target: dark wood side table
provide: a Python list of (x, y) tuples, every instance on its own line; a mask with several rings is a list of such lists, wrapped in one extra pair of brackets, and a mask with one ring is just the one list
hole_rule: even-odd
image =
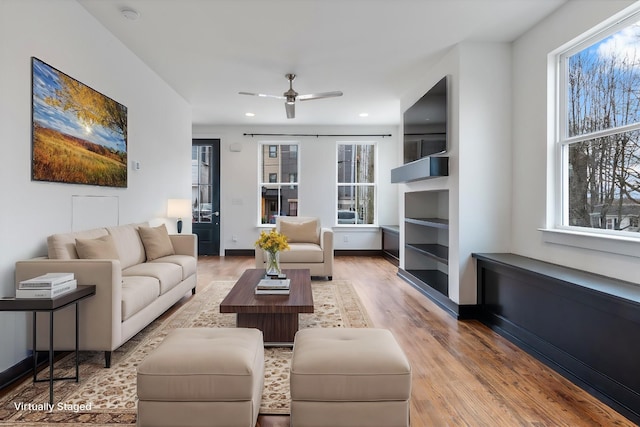
[[(49, 403), (53, 406), (53, 387), (54, 381), (61, 380), (72, 380), (79, 381), (79, 360), (78, 356), (79, 340), (79, 314), (78, 303), (82, 300), (96, 294), (96, 285), (79, 285), (76, 289), (54, 298), (39, 298), (35, 299), (25, 298), (0, 298), (0, 311), (18, 311), (33, 312), (33, 358), (34, 362), (33, 367), (33, 382), (49, 382), (49, 392), (50, 396)], [(54, 344), (53, 340), (54, 332), (54, 312), (72, 304), (75, 305), (75, 376), (55, 378), (53, 361), (54, 355)], [(49, 378), (37, 379), (37, 358), (36, 341), (37, 329), (36, 312), (49, 312)]]

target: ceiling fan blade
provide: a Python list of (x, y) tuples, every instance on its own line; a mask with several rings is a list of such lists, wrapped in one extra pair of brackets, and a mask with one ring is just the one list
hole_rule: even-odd
[(283, 99), (287, 99), (283, 96), (277, 95), (273, 95), (258, 93), (244, 92), (242, 91), (237, 93), (244, 95), (256, 96), (261, 97), (268, 98)]
[(334, 91), (330, 92), (326, 92), (314, 94), (299, 95), (296, 99), (303, 101), (308, 100), (319, 99), (335, 97), (338, 97), (343, 95), (343, 91)]
[(285, 107), (287, 118), (290, 119), (295, 118), (295, 104), (292, 102), (285, 102)]

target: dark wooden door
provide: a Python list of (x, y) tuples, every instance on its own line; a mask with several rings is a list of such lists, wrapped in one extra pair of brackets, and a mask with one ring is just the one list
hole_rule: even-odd
[(198, 237), (198, 255), (220, 255), (220, 139), (192, 139), (192, 230)]

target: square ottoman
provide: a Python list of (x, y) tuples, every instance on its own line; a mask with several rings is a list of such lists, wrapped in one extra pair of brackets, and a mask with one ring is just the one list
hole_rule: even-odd
[(158, 347), (141, 362), (137, 370), (138, 426), (196, 426), (255, 427), (258, 418), (264, 380), (264, 352), (262, 332), (256, 329), (230, 328), (186, 328), (173, 330)]
[(291, 406), (291, 427), (337, 427), (356, 426), (379, 427), (409, 426), (411, 386), (411, 368), (407, 358), (390, 331), (383, 329), (357, 328), (311, 328), (298, 331), (295, 337), (290, 376)]

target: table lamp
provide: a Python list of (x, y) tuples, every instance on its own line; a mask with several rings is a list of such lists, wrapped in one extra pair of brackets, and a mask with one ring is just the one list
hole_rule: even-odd
[(187, 216), (191, 214), (191, 199), (168, 199), (167, 208), (167, 216), (170, 218), (178, 218), (177, 223), (177, 232), (181, 234), (182, 228), (182, 218)]

